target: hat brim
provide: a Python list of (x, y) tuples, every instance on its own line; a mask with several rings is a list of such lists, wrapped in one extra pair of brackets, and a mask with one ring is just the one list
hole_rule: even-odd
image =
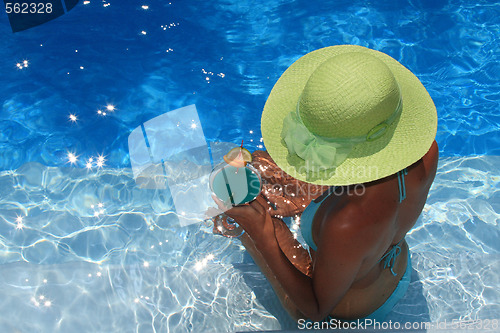
[[(294, 178), (314, 184), (327, 185), (346, 185), (364, 183), (391, 175), (414, 163), (427, 153), (435, 138), (437, 127), (437, 115), (435, 106), (428, 92), (416, 76), (392, 57), (378, 51), (355, 45), (341, 45), (323, 48), (307, 54), (296, 61), (285, 71), (273, 88), (265, 105), (261, 120), (261, 128), (264, 144), (271, 157), (282, 170)], [(390, 69), (399, 84), (402, 96), (403, 108), (400, 117), (393, 122), (384, 136), (374, 141), (357, 144), (346, 160), (333, 171), (324, 172), (314, 176), (308, 175), (302, 159), (297, 156), (289, 155), (288, 150), (281, 137), (284, 119), (291, 111), (295, 110), (298, 100), (310, 76), (317, 67), (326, 60), (334, 56), (350, 52), (360, 52), (372, 55), (383, 61)]]

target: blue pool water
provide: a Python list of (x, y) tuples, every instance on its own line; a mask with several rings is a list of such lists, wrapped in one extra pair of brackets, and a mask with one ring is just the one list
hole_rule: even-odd
[(82, 1), (66, 15), (38, 27), (13, 35), (6, 15), (0, 15), (0, 103), (0, 295), (0, 332), (223, 332), (293, 328), (262, 275), (237, 241), (214, 236), (210, 225), (198, 223), (180, 227), (168, 191), (139, 188), (134, 181), (127, 141), (131, 132), (145, 122), (174, 109), (195, 103), (206, 140), (239, 143), (242, 139), (250, 150), (261, 149), (260, 112), (275, 81), (294, 60), (317, 48), (340, 44), (357, 44), (380, 50), (396, 58), (418, 76), (436, 103), (439, 120), (437, 139), (441, 154), (438, 173), (423, 214), (408, 236), (414, 267), (409, 293), (388, 318), (401, 321), (486, 320), (500, 317), (500, 248), (499, 244), (500, 194), (500, 102), (500, 5), (495, 1), (444, 1), (416, 0), (396, 2), (340, 1), (271, 0), (161, 1)]

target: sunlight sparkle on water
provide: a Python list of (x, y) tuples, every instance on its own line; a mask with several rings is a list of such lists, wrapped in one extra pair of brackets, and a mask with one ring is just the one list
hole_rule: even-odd
[(97, 218), (105, 214), (104, 205), (103, 203), (98, 203), (98, 205), (97, 206), (92, 204), (90, 207), (94, 210), (93, 216)]
[(22, 69), (27, 68), (29, 64), (28, 60), (24, 60), (21, 62), (16, 64), (16, 66), (18, 69)]
[(77, 162), (77, 157), (74, 153), (70, 152), (69, 151), (67, 155), (68, 161), (69, 163), (74, 164)]
[(24, 228), (23, 217), (18, 215), (16, 219), (16, 224), (17, 222), (16, 229), (18, 230), (22, 230)]
[(34, 297), (31, 298), (31, 302), (37, 307), (41, 306), (43, 303), (43, 306), (47, 307), (51, 307), (52, 305), (52, 301), (46, 298), (44, 295), (40, 295), (38, 298)]
[(35, 297), (32, 297), (31, 300), (32, 301), (34, 305), (38, 307), (40, 304), (36, 299)]
[(99, 169), (100, 168), (104, 167), (105, 163), (105, 157), (103, 155), (99, 155), (97, 159), (96, 165)]
[(214, 255), (212, 254), (208, 254), (205, 258), (200, 261), (197, 261), (194, 266), (194, 269), (197, 271), (199, 271), (203, 269), (207, 264), (209, 260), (213, 260), (214, 259)]

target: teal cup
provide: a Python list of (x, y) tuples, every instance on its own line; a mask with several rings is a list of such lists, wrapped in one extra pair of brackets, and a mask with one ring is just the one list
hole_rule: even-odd
[(255, 200), (260, 193), (262, 188), (262, 180), (258, 171), (248, 163), (245, 167), (237, 168), (225, 163), (223, 163), (215, 167), (210, 176), (210, 186), (211, 190), (216, 196), (220, 200), (228, 205), (235, 206), (245, 204)]

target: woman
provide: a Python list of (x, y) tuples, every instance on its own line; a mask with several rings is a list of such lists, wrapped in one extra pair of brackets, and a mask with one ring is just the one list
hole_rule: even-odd
[[(225, 213), (237, 221), (246, 231), (241, 240), (264, 272), (286, 308), (293, 317), (318, 321), (327, 318), (351, 319), (370, 318), (381, 321), (404, 294), (408, 286), (411, 269), (410, 255), (404, 237), (415, 223), (423, 208), (437, 169), (438, 149), (434, 140), (437, 126), (437, 116), (433, 102), (420, 81), (408, 70), (388, 55), (359, 46), (345, 45), (324, 48), (305, 55), (289, 67), (275, 85), (265, 105), (262, 117), (262, 134), (269, 156), (261, 152), (255, 153), (257, 165), (268, 182), (262, 195), (248, 205), (230, 208)], [(296, 242), (291, 232), (278, 217), (301, 214), (301, 231), (310, 248), (309, 253)]]

